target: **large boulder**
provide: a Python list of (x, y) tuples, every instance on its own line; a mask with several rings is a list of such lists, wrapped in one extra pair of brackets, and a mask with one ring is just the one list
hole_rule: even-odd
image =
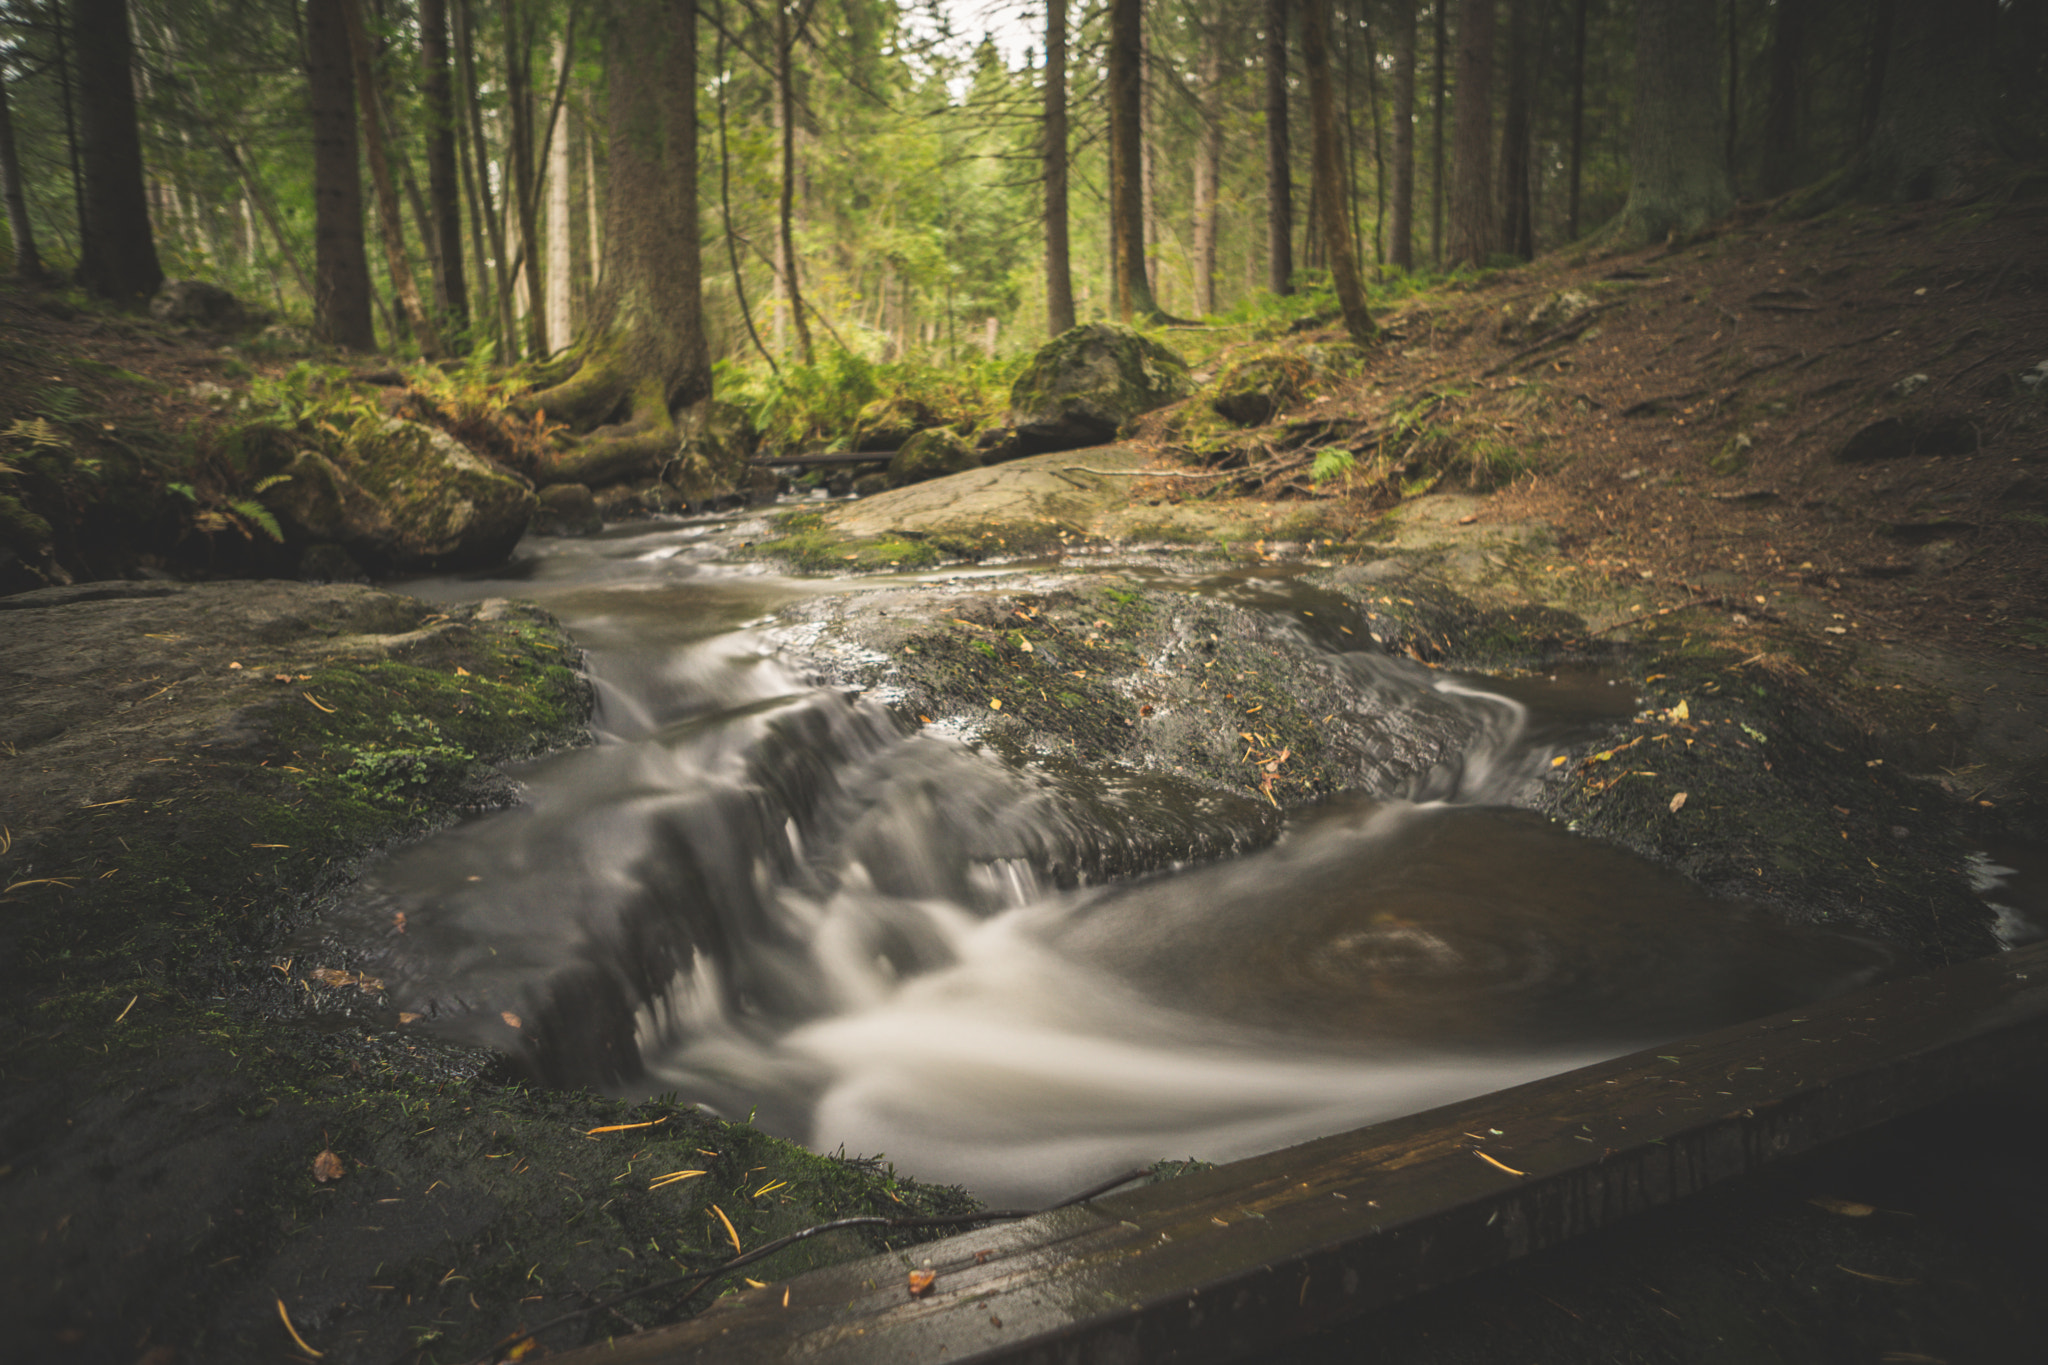
[(1177, 354), (1126, 327), (1103, 322), (1073, 328), (1043, 346), (1013, 386), (1008, 424), (1029, 451), (1050, 451), (1097, 444), (1113, 439), (1126, 422), (1188, 396), (1193, 391), (1186, 364)]
[(263, 315), (248, 307), (229, 290), (209, 282), (189, 278), (166, 281), (151, 300), (150, 311), (153, 318), (166, 324), (213, 332), (243, 332), (262, 325)]
[(1212, 411), (1238, 427), (1260, 426), (1274, 421), (1280, 414), (1304, 401), (1319, 385), (1356, 376), (1364, 368), (1366, 357), (1362, 349), (1348, 342), (1324, 345), (1285, 346), (1251, 353), (1232, 361), (1209, 385), (1204, 394)]
[(891, 487), (899, 487), (980, 467), (982, 460), (974, 445), (948, 428), (940, 427), (920, 432), (910, 438), (889, 462), (888, 480)]
[(439, 429), (395, 418), (369, 418), (357, 423), (346, 439), (322, 451), (292, 433), (277, 430), (262, 442), (253, 467), (266, 484), (262, 497), (291, 540), (305, 544), (337, 544), (373, 573), (470, 569), (501, 564), (526, 529), (536, 507), (535, 493), (522, 478), (484, 459)]

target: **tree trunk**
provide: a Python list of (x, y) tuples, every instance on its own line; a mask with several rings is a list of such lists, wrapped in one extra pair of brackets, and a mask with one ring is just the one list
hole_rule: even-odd
[(519, 0), (500, 0), (509, 120), (511, 172), (506, 197), (509, 210), (516, 216), (520, 242), (527, 324), (525, 343), (529, 355), (537, 359), (548, 354), (548, 332), (539, 247), (536, 156), (533, 122), (531, 59), (531, 23), (520, 24)]
[(1727, 63), (1726, 80), (1726, 111), (1724, 163), (1733, 177), (1739, 128), (1740, 104), (1740, 29), (1739, 0), (1727, 0), (1726, 13)]
[(0, 72), (0, 190), (4, 190), (5, 209), (11, 234), (15, 275), (22, 280), (40, 281), (45, 278), (45, 272), (38, 253), (28, 212), (13, 129), (6, 77)]
[(1533, 16), (1534, 0), (1509, 0), (1508, 63), (1509, 75), (1501, 138), (1503, 224), (1500, 241), (1507, 251), (1523, 260), (1532, 260), (1535, 254), (1531, 173), (1531, 138), (1534, 108), (1534, 53)]
[[(551, 131), (548, 141), (547, 176), (548, 197), (546, 297), (549, 354), (567, 350), (572, 340), (571, 294), (573, 280), (571, 204), (571, 161), (569, 132), (565, 126)], [(566, 34), (558, 43), (558, 75), (565, 78), (571, 58)]]
[(127, 0), (72, 0), (71, 27), (77, 55), (79, 98), (78, 110), (83, 203), (78, 281), (92, 294), (128, 308), (145, 306), (163, 280), (148, 212), (134, 94), (134, 69)]
[(1566, 239), (1576, 239), (1579, 233), (1583, 156), (1588, 0), (1576, 0), (1569, 143), (1568, 195)]
[(1393, 117), (1392, 186), (1389, 258), (1393, 265), (1405, 271), (1414, 270), (1415, 149), (1416, 0), (1392, 0), (1393, 74)]
[(1690, 234), (1727, 214), (1734, 200), (1720, 135), (1724, 127), (1715, 65), (1700, 58), (1716, 46), (1715, 0), (1638, 0), (1630, 193), (1613, 231), (1618, 245), (1632, 245)]
[(1496, 0), (1461, 0), (1455, 111), (1449, 264), (1483, 266), (1494, 244), (1496, 222), (1493, 210), (1492, 99)]
[(450, 327), (460, 334), (469, 327), (469, 298), (464, 264), (456, 148), (456, 118), (450, 82), (450, 57), (446, 0), (421, 0), (420, 13), (422, 66), (421, 87), (425, 116), (430, 231), (438, 249), (437, 300)]
[(671, 0), (613, 0), (605, 46), (608, 71), (609, 187), (603, 276), (582, 341), (579, 368), (567, 382), (524, 399), (520, 406), (587, 429), (601, 422), (548, 475), (555, 480), (603, 483), (655, 473), (678, 452), (677, 412), (711, 396), (711, 369), (703, 326), (697, 201), (696, 6)]
[(309, 99), (314, 158), (315, 332), (322, 340), (349, 349), (373, 349), (372, 300), (365, 245), (356, 134), (356, 102), (345, 8), (347, 0), (308, 0), (306, 19)]
[(793, 56), (799, 34), (789, 20), (789, 0), (775, 0), (777, 57), (776, 79), (780, 129), (780, 179), (778, 213), (781, 276), (801, 360), (806, 366), (813, 364), (814, 350), (804, 311), (793, 222), (796, 179), (795, 145), (796, 133)]
[(407, 254), (399, 202), (389, 166), (379, 112), (371, 48), (357, 0), (342, 0), (342, 11), (353, 61), (354, 81), (360, 95), (361, 123), (371, 171), (387, 268), (406, 326), (418, 341), (423, 354), (430, 357), (440, 353), (439, 337), (422, 302)]
[(1799, 148), (1798, 110), (1810, 0), (1779, 0), (1775, 11), (1762, 153), (1761, 188), (1766, 197), (1782, 194), (1796, 183)]
[(1193, 181), (1193, 254), (1194, 314), (1204, 317), (1216, 311), (1215, 278), (1217, 269), (1220, 214), (1219, 194), (1223, 143), (1223, 23), (1218, 19), (1201, 30), (1200, 88), (1197, 95), (1200, 126)]
[(1439, 268), (1445, 263), (1445, 244), (1444, 224), (1446, 197), (1445, 129), (1447, 106), (1447, 88), (1448, 11), (1450, 0), (1434, 0), (1433, 60), (1432, 187), (1432, 259)]
[(467, 123), (467, 168), (473, 203), (473, 219), (480, 217), (488, 240), (499, 351), (501, 360), (517, 359), (519, 349), (504, 220), (497, 211), (491, 186), (489, 147), (482, 117), (470, 0), (455, 0), (456, 59)]
[(1377, 330), (1367, 311), (1346, 209), (1350, 197), (1346, 189), (1344, 158), (1337, 125), (1336, 101), (1329, 68), (1329, 0), (1304, 0), (1301, 17), (1303, 59), (1309, 83), (1314, 194), (1321, 237), (1347, 330), (1354, 341), (1364, 346), (1372, 340)]
[(1293, 292), (1291, 154), (1288, 123), (1287, 32), (1288, 0), (1266, 0), (1265, 70), (1266, 156), (1268, 199), (1269, 288), (1278, 296)]
[(1043, 120), (1044, 237), (1047, 284), (1047, 324), (1049, 334), (1056, 336), (1076, 326), (1076, 316), (1072, 285), (1069, 235), (1066, 61), (1067, 57), (1067, 0), (1048, 0)]
[(1982, 189), (1995, 174), (1995, 164), (2003, 159), (1993, 135), (1998, 87), (1993, 57), (1998, 18), (1997, 0), (1897, 0), (1893, 13), (1890, 51), (1884, 68), (1881, 99), (1871, 135), (1826, 198), (1831, 203), (1846, 198), (1899, 201), (1957, 197)]
[(1110, 204), (1114, 306), (1126, 322), (1134, 316), (1150, 320), (1161, 314), (1150, 287), (1144, 252), (1144, 211), (1142, 173), (1142, 94), (1140, 42), (1143, 0), (1110, 0), (1110, 27), (1107, 77), (1110, 124)]

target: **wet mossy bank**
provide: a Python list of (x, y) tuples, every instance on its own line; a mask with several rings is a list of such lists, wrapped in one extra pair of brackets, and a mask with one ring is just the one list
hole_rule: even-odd
[[(399, 1018), (337, 948), (312, 939), (308, 926), (366, 857), (472, 810), (504, 804), (516, 789), (499, 765), (582, 740), (590, 695), (572, 644), (542, 613), (500, 602), (439, 609), (364, 587), (243, 584), (94, 584), (0, 599), (5, 854), (0, 854), (0, 1028), (0, 1329), (10, 1361), (273, 1360), (296, 1349), (279, 1313), (330, 1361), (468, 1360), (514, 1329), (704, 1265), (826, 1217), (960, 1210), (968, 1200), (667, 1104), (626, 1107), (589, 1095), (530, 1091), (480, 1051), (449, 1046)], [(881, 1244), (850, 1232), (798, 1245), (752, 1271), (773, 1278)]]

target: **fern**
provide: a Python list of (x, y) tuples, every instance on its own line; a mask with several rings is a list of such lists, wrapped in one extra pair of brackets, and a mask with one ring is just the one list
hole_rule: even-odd
[(166, 485), (168, 491), (196, 503), (198, 499), (196, 491), (191, 484), (184, 482), (171, 482)]
[(67, 423), (84, 419), (89, 415), (82, 395), (78, 389), (62, 386), (39, 389), (32, 401), (35, 407), (51, 420), (61, 423)]
[(1312, 483), (1320, 484), (1337, 477), (1350, 475), (1356, 469), (1356, 459), (1352, 451), (1338, 447), (1330, 447), (1317, 452), (1311, 471)]
[(50, 449), (66, 450), (70, 449), (70, 438), (59, 428), (45, 418), (37, 417), (16, 420), (5, 433), (6, 438), (20, 440), (34, 447)]
[(261, 503), (252, 497), (232, 501), (229, 505), (230, 509), (241, 518), (253, 524), (274, 542), (283, 544), (285, 536), (275, 516)]
[(261, 494), (276, 486), (290, 481), (292, 477), (289, 473), (280, 473), (263, 478), (257, 481), (252, 488), (252, 493)]

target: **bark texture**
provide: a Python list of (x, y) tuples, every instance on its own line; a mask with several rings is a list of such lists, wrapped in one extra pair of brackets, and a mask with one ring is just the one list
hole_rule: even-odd
[(1455, 173), (1451, 190), (1448, 264), (1483, 266), (1495, 241), (1495, 218), (1493, 208), (1492, 101), (1496, 0), (1460, 0), (1452, 162)]
[(696, 6), (671, 0), (616, 0), (606, 38), (610, 188), (606, 210), (603, 280), (596, 292), (577, 372), (563, 384), (529, 397), (521, 406), (590, 431), (546, 478), (561, 482), (604, 483), (656, 473), (679, 453), (677, 411), (711, 396), (711, 371), (703, 326), (697, 195)]
[(1717, 64), (1703, 58), (1717, 49), (1716, 0), (1641, 0), (1638, 6), (1630, 194), (1613, 230), (1615, 244), (1625, 246), (1691, 234), (1726, 215), (1735, 203), (1722, 142), (1724, 127)]
[(388, 160), (376, 86), (371, 45), (357, 0), (343, 0), (343, 11), (353, 63), (354, 81), (361, 100), (361, 126), (370, 164), (387, 270), (407, 325), (428, 357), (440, 353), (438, 331), (424, 306), (407, 254), (399, 203)]
[(322, 340), (345, 348), (366, 350), (374, 347), (370, 287), (364, 239), (360, 175), (357, 150), (355, 93), (344, 0), (308, 0), (306, 22), (309, 98), (314, 158), (315, 332)]
[(1265, 72), (1266, 154), (1268, 193), (1269, 287), (1275, 295), (1291, 294), (1293, 225), (1287, 65), (1287, 0), (1266, 0)]
[(1509, 18), (1507, 58), (1508, 80), (1501, 134), (1501, 195), (1502, 223), (1499, 243), (1507, 252), (1527, 261), (1535, 256), (1532, 188), (1531, 141), (1534, 112), (1534, 0), (1508, 0)]
[(1392, 265), (1404, 270), (1414, 269), (1415, 146), (1417, 17), (1415, 0), (1391, 0), (1393, 83), (1392, 189), (1388, 255)]
[(1053, 337), (1073, 328), (1076, 321), (1071, 275), (1068, 192), (1067, 59), (1067, 8), (1065, 0), (1048, 0), (1042, 136), (1044, 198), (1043, 217), (1047, 287), (1047, 327)]
[(1151, 289), (1144, 249), (1144, 215), (1142, 99), (1142, 34), (1143, 0), (1111, 0), (1108, 63), (1108, 89), (1110, 124), (1110, 201), (1114, 304), (1123, 319), (1157, 317), (1160, 312)]
[(1348, 333), (1360, 345), (1370, 342), (1376, 330), (1367, 311), (1346, 206), (1349, 202), (1344, 151), (1337, 123), (1337, 112), (1329, 61), (1329, 0), (1303, 0), (1301, 24), (1303, 57), (1310, 88), (1312, 156), (1317, 214), (1322, 240)]
[(1216, 310), (1215, 277), (1217, 271), (1220, 217), (1219, 195), (1223, 146), (1223, 32), (1221, 22), (1212, 22), (1201, 30), (1202, 49), (1197, 107), (1199, 134), (1193, 181), (1193, 256), (1194, 314), (1204, 317)]
[(164, 279), (155, 248), (144, 181), (134, 93), (133, 57), (127, 0), (71, 0), (70, 21), (76, 51), (79, 148), (81, 171), (81, 248), (77, 279), (90, 293), (125, 307), (143, 307)]
[(459, 333), (468, 327), (469, 305), (462, 239), (456, 147), (456, 114), (451, 90), (447, 0), (422, 0), (420, 8), (422, 70), (421, 90), (424, 107), (430, 229), (437, 246), (436, 300), (450, 327)]

